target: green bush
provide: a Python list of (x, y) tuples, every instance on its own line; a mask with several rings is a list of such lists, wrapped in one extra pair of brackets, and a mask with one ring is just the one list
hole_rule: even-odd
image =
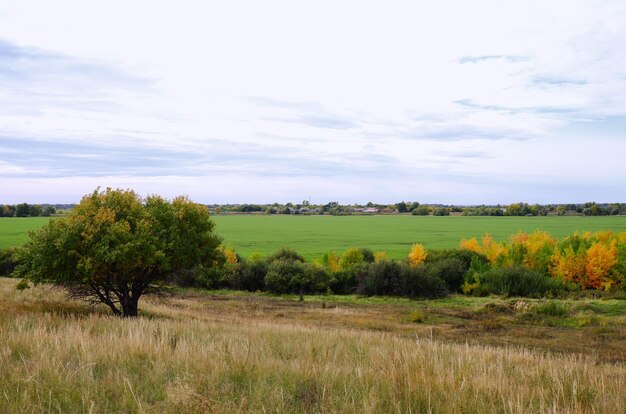
[(305, 262), (305, 258), (292, 249), (288, 248), (283, 248), (268, 258), (268, 262), (272, 262), (277, 260), (296, 261), (303, 263)]
[(365, 259), (362, 250), (359, 248), (348, 248), (342, 255), (339, 263), (341, 269), (348, 269), (355, 266), (358, 266), (364, 263)]
[(367, 248), (361, 248), (359, 249), (363, 257), (364, 262), (369, 263), (371, 263), (375, 261), (375, 257), (374, 253), (371, 249)]
[(381, 262), (369, 264), (364, 267), (363, 271), (359, 276), (357, 293), (364, 295), (393, 295), (398, 294), (402, 291), (401, 284), (401, 279), (402, 267), (399, 262), (393, 261), (381, 261)]
[(269, 264), (268, 270), (264, 280), (265, 284), (267, 290), (274, 293), (325, 293), (329, 291), (331, 279), (326, 269), (320, 265), (303, 263), (296, 260), (276, 260)]
[(448, 291), (453, 292), (461, 292), (466, 275), (474, 260), (476, 266), (487, 266), (488, 262), (485, 256), (467, 250), (457, 249), (450, 249), (448, 250), (430, 250), (425, 263), (431, 275), (439, 277), (445, 281)]
[(560, 303), (553, 301), (549, 301), (549, 302), (542, 304), (537, 305), (533, 310), (535, 313), (543, 315), (558, 317), (562, 317), (567, 316), (569, 312), (568, 308), (564, 305)]
[(427, 266), (423, 264), (415, 267), (411, 267), (407, 265), (401, 265), (401, 290), (395, 294), (400, 296), (433, 298), (445, 296), (447, 294), (446, 283), (440, 277), (433, 275)]
[(363, 275), (367, 272), (367, 265), (365, 264), (357, 265), (346, 269), (342, 269), (332, 275), (331, 287), (333, 292), (337, 294), (352, 294), (357, 293), (358, 290), (359, 280), (363, 279)]
[(438, 277), (431, 275), (425, 265), (414, 267), (395, 261), (383, 261), (381, 262), (368, 264), (365, 269), (366, 271), (361, 274), (358, 286), (358, 293), (366, 295), (388, 295), (412, 297), (437, 297), (444, 296), (446, 292), (445, 282)]
[(554, 296), (564, 292), (565, 288), (561, 282), (541, 272), (517, 266), (519, 267), (512, 267), (496, 268), (481, 272), (473, 272), (471, 275), (471, 280), (467, 280), (463, 290), (467, 293), (471, 293), (478, 296), (492, 294), (499, 294), (507, 296), (536, 297)]
[(0, 276), (10, 277), (15, 269), (17, 263), (16, 260), (16, 248), (7, 248), (3, 249), (0, 249)]
[(207, 289), (213, 289), (230, 288), (230, 281), (239, 270), (241, 263), (225, 263), (224, 265), (207, 268), (200, 268), (196, 271), (193, 285), (199, 287)]
[(232, 273), (228, 279), (228, 287), (232, 289), (252, 291), (263, 290), (264, 286), (264, 280), (267, 273), (269, 265), (267, 261), (259, 258), (244, 261), (237, 267), (236, 271)]

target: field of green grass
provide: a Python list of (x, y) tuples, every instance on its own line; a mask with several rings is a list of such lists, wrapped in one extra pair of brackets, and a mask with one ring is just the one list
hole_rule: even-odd
[[(283, 247), (291, 247), (309, 259), (317, 260), (325, 253), (332, 250), (338, 252), (350, 247), (367, 247), (376, 251), (386, 251), (391, 258), (406, 257), (413, 243), (423, 243), (427, 249), (456, 247), (463, 238), (479, 237), (486, 233), (491, 233), (495, 239), (504, 239), (519, 231), (531, 232), (539, 229), (546, 231), (558, 238), (568, 235), (575, 231), (611, 230), (615, 232), (626, 231), (626, 217), (484, 217), (382, 216), (325, 216), (243, 215), (215, 215), (216, 231), (224, 238), (224, 243), (245, 257), (254, 252), (269, 254)], [(0, 218), (0, 247), (18, 245), (26, 241), (28, 230), (36, 229), (47, 222), (48, 218)]]
[(518, 299), (452, 297), (428, 301), (388, 298), (308, 296), (301, 303), (297, 297), (235, 292), (181, 290), (165, 301), (141, 298), (139, 318), (123, 319), (114, 317), (102, 306), (92, 307), (80, 302), (66, 300), (61, 292), (43, 286), (16, 293), (17, 279), (0, 279), (0, 413), (231, 413), (235, 412), (330, 413), (621, 413), (626, 411), (626, 325), (624, 300), (551, 301)]

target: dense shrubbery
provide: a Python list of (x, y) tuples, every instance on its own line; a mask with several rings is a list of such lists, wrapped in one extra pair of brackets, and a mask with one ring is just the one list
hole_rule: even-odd
[(217, 259), (215, 268), (196, 270), (194, 284), (206, 288), (222, 288), (279, 293), (322, 293), (401, 296), (410, 297), (439, 297), (448, 293), (483, 295), (495, 294), (508, 296), (547, 297), (560, 295), (568, 291), (584, 289), (598, 289), (620, 291), (626, 289), (626, 232), (615, 235), (610, 232), (576, 234), (559, 241), (542, 231), (530, 234), (518, 233), (505, 242), (496, 242), (488, 234), (479, 242), (475, 239), (461, 241), (461, 249), (435, 250), (428, 251), (420, 244), (415, 244), (404, 260), (390, 260), (385, 253), (362, 248), (349, 248), (341, 254), (329, 252), (322, 257), (320, 263), (307, 263), (304, 257), (290, 249), (282, 249), (266, 259), (257, 254), (245, 260), (228, 248), (222, 248), (221, 264)]
[(430, 274), (442, 278), (446, 284), (447, 288), (450, 292), (460, 292), (462, 288), (467, 273), (473, 261), (486, 264), (487, 260), (486, 257), (474, 252), (466, 250), (450, 250), (433, 250), (429, 252), (425, 262)]
[(493, 268), (481, 273), (477, 272), (470, 275), (467, 282), (464, 287), (465, 292), (474, 294), (480, 296), (491, 294), (498, 294), (508, 296), (536, 297), (555, 296), (564, 291), (564, 286), (562, 282), (538, 271), (519, 266), (513, 267)]
[(0, 249), (0, 276), (10, 276), (15, 269), (16, 265), (16, 248), (6, 248), (4, 249)]
[(495, 242), (490, 235), (485, 235), (479, 243), (475, 238), (461, 241), (461, 248), (486, 256), (493, 268), (521, 267), (539, 272), (544, 275), (581, 289), (622, 290), (626, 289), (626, 232), (615, 234), (609, 231), (577, 233), (558, 241), (545, 232), (537, 231), (531, 234), (521, 233), (511, 236), (507, 242)]

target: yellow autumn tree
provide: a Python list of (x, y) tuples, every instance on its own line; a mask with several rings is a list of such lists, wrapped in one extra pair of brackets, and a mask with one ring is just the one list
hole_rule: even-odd
[(610, 240), (604, 237), (598, 240), (605, 240), (605, 244), (601, 241), (594, 242), (589, 248), (586, 253), (586, 278), (584, 287), (588, 287), (596, 289), (609, 289), (613, 283), (608, 277), (610, 271), (617, 263), (617, 239)]
[(389, 260), (389, 258), (386, 252), (381, 251), (379, 252), (375, 252), (374, 257), (375, 264), (376, 263), (378, 263)]
[(340, 264), (340, 257), (334, 252), (332, 251), (325, 254), (324, 255), (322, 259), (322, 263), (330, 272), (334, 273), (339, 271), (341, 267)]
[(427, 253), (424, 248), (423, 245), (418, 243), (413, 245), (411, 250), (408, 256), (409, 266), (416, 266), (424, 262), (427, 257)]
[(459, 247), (462, 249), (474, 252), (474, 253), (483, 254), (483, 250), (482, 248), (475, 237), (467, 240), (465, 239), (461, 240), (460, 245)]
[(492, 235), (487, 233), (482, 237), (480, 245), (475, 238), (467, 240), (462, 240), (460, 244), (461, 249), (469, 250), (486, 256), (490, 263), (494, 264), (502, 256), (506, 256), (507, 252), (506, 246), (502, 243), (494, 241)]
[(239, 263), (238, 262), (238, 260), (236, 252), (232, 248), (224, 246), (220, 246), (219, 249), (222, 253), (224, 256), (226, 263), (233, 264)]

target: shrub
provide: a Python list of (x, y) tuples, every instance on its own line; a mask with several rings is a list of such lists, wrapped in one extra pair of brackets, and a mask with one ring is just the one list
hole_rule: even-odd
[(485, 256), (469, 250), (459, 249), (450, 249), (446, 250), (430, 250), (425, 262), (431, 274), (444, 280), (450, 292), (454, 292), (461, 291), (468, 272), (474, 263), (474, 269), (479, 267), (483, 270), (487, 270), (488, 266), (488, 262)]
[(367, 264), (360, 264), (347, 269), (342, 269), (332, 275), (332, 278), (330, 284), (333, 292), (339, 294), (350, 294), (357, 293), (358, 289), (359, 281), (363, 279), (367, 269)]
[(432, 298), (445, 296), (447, 293), (446, 284), (442, 279), (430, 273), (428, 267), (424, 265), (414, 266), (401, 265), (401, 291), (394, 293), (401, 296), (416, 297), (421, 297)]
[[(207, 289), (211, 289), (230, 288), (230, 281), (235, 273), (237, 273), (242, 265), (241, 263), (226, 263), (220, 266), (215, 266), (208, 268), (199, 268), (195, 271), (192, 285), (195, 286)], [(185, 286), (185, 284), (179, 282), (179, 284)]]
[(476, 295), (499, 294), (509, 296), (536, 297), (542, 297), (548, 295), (556, 295), (563, 292), (565, 288), (561, 282), (546, 275), (540, 272), (522, 267), (508, 267), (491, 269), (483, 272), (473, 272), (470, 277), (472, 280), (467, 280), (463, 290), (467, 293), (472, 293)]
[(362, 250), (359, 248), (348, 248), (343, 254), (339, 262), (341, 269), (348, 269), (352, 267), (360, 265), (365, 262), (365, 259)]
[(268, 258), (268, 262), (272, 262), (278, 260), (294, 261), (298, 261), (304, 264), (305, 260), (304, 257), (300, 255), (292, 249), (286, 248), (282, 248), (277, 252), (273, 255)]
[(274, 293), (324, 293), (329, 290), (331, 279), (328, 272), (323, 266), (315, 264), (306, 264), (296, 260), (276, 260), (269, 264), (267, 273), (264, 280), (267, 290)]
[(9, 277), (15, 269), (17, 263), (15, 254), (17, 249), (15, 248), (6, 248), (4, 249), (0, 249), (0, 276)]
[(331, 251), (324, 254), (322, 258), (322, 263), (329, 271), (333, 273), (339, 271), (340, 269), (340, 258), (335, 252)]
[(567, 316), (569, 312), (568, 308), (564, 305), (554, 301), (551, 301), (546, 303), (538, 305), (533, 309), (535, 313), (543, 315), (558, 317), (562, 317)]
[(425, 264), (427, 270), (430, 275), (441, 278), (446, 283), (447, 289), (451, 292), (455, 292), (460, 291), (465, 279), (465, 275), (468, 269), (463, 261), (453, 257), (446, 258), (433, 262), (429, 262)]
[(365, 266), (364, 271), (359, 276), (357, 293), (365, 295), (391, 295), (401, 293), (401, 275), (402, 269), (400, 264), (395, 261), (383, 261)]
[(267, 273), (269, 265), (265, 260), (257, 258), (245, 261), (231, 274), (228, 280), (228, 287), (232, 289), (252, 291), (262, 290), (264, 287), (264, 280)]
[(365, 271), (360, 275), (358, 286), (358, 293), (366, 295), (390, 295), (414, 297), (438, 297), (446, 294), (445, 284), (442, 279), (431, 275), (424, 266), (411, 267), (395, 261), (382, 261), (382, 262), (367, 264)]
[(359, 249), (362, 254), (364, 262), (369, 263), (371, 263), (375, 261), (375, 254), (371, 249), (367, 248), (361, 248)]
[(414, 244), (408, 256), (408, 261), (411, 266), (416, 266), (424, 262), (427, 258), (428, 254), (422, 244)]

